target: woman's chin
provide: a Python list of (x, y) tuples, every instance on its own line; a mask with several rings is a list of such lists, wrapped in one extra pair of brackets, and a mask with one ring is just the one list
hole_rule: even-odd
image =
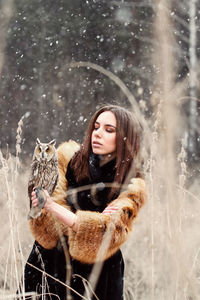
[(99, 149), (94, 148), (93, 150), (92, 148), (93, 153), (99, 155), (103, 155), (104, 153)]

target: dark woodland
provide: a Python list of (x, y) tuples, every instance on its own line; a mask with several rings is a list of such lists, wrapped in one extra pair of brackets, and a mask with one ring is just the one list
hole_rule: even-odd
[[(11, 153), (15, 153), (16, 137), (16, 132), (19, 120), (23, 117), (22, 140), (22, 157), (30, 157), (37, 137), (44, 142), (55, 138), (58, 143), (71, 138), (81, 143), (89, 117), (102, 103), (115, 103), (129, 108), (130, 103), (118, 86), (109, 78), (100, 72), (88, 67), (69, 67), (72, 62), (88, 62), (96, 64), (117, 75), (124, 83), (133, 95), (138, 103), (144, 105), (143, 113), (148, 122), (152, 117), (161, 98), (158, 81), (160, 69), (151, 59), (155, 53), (155, 47), (159, 47), (155, 32), (154, 23), (156, 15), (155, 4), (153, 0), (145, 1), (102, 1), (94, 0), (82, 1), (60, 0), (36, 1), (17, 0), (9, 2), (0, 1), (0, 17), (2, 37), (2, 55), (0, 97), (1, 110), (0, 115), (0, 146), (3, 152), (8, 147)], [(171, 24), (168, 29), (173, 35), (175, 41), (173, 45), (174, 67), (174, 84), (186, 80), (185, 91), (185, 96), (193, 95), (197, 100), (199, 96), (198, 70), (196, 68), (196, 83), (191, 87), (187, 78), (191, 70), (190, 32), (189, 3), (185, 1), (173, 1), (168, 12)], [(184, 127), (177, 133), (177, 142), (184, 138), (187, 155), (187, 160), (192, 164), (197, 162), (200, 156), (199, 121), (200, 102), (195, 100), (195, 108), (190, 107), (190, 101), (186, 101), (182, 106), (182, 113), (185, 117)], [(197, 62), (200, 54), (200, 41), (199, 37), (200, 25), (199, 17), (200, 11), (200, 6), (197, 2), (195, 27), (196, 41), (194, 54)]]

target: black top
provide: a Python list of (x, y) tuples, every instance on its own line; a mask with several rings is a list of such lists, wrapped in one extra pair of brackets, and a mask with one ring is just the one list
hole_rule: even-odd
[[(91, 188), (86, 190), (84, 189), (74, 196), (67, 195), (67, 202), (71, 207), (74, 212), (78, 209), (84, 210), (97, 211), (102, 212), (108, 204), (108, 196), (111, 188), (106, 186), (106, 183), (113, 183), (115, 174), (116, 159), (114, 159), (105, 164), (101, 167), (99, 166), (100, 162), (100, 156), (92, 154), (89, 159), (90, 179), (86, 178), (78, 182), (77, 182), (72, 169), (69, 163), (66, 175), (66, 178), (68, 182), (68, 191), (75, 188), (91, 185)], [(113, 199), (117, 197), (119, 193), (115, 192), (117, 193), (113, 197)]]
[[(39, 293), (50, 292), (52, 296), (46, 296), (46, 299), (59, 299), (52, 294), (58, 295), (61, 300), (66, 300), (66, 292), (65, 287), (51, 278), (42, 278), (42, 273), (33, 268), (29, 264), (36, 266), (37, 268), (45, 270), (47, 273), (65, 283), (66, 279), (65, 268), (65, 258), (62, 248), (59, 246), (50, 250), (46, 250), (36, 242), (35, 242), (25, 267), (25, 272), (24, 276), (25, 282), (25, 292), (36, 291)], [(66, 176), (68, 183), (68, 190), (90, 184), (97, 184), (96, 188), (89, 189), (81, 191), (77, 194), (76, 200), (71, 196), (67, 195), (67, 202), (71, 207), (74, 212), (78, 209), (103, 212), (107, 204), (110, 188), (105, 187), (105, 183), (109, 183), (113, 182), (115, 171), (116, 160), (111, 161), (99, 168), (99, 157), (95, 155), (91, 155), (89, 161), (91, 179), (87, 178), (77, 183), (73, 171), (69, 164)], [(104, 262), (102, 268), (95, 291), (97, 297), (101, 300), (123, 300), (123, 283), (124, 263), (120, 249), (116, 254)], [(77, 261), (78, 260), (71, 259), (72, 270), (73, 275), (71, 279), (71, 287), (83, 295), (85, 291), (84, 285), (80, 276), (86, 279), (88, 279), (92, 269), (93, 265), (84, 264)], [(82, 298), (72, 293), (74, 300), (80, 300)], [(46, 281), (46, 289), (41, 287)], [(91, 299), (96, 299), (95, 297)]]

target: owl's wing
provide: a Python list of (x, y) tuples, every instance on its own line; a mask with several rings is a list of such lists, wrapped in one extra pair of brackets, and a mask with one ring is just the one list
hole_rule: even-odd
[(55, 180), (54, 184), (52, 188), (52, 194), (53, 192), (54, 191), (56, 186), (58, 182), (59, 175), (57, 174), (56, 173), (55, 179), (53, 180)]

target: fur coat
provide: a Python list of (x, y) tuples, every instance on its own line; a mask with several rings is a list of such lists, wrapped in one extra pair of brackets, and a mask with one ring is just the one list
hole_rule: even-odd
[[(114, 205), (118, 207), (118, 211), (110, 216), (99, 212), (78, 210), (76, 212), (79, 222), (78, 230), (75, 232), (66, 225), (56, 220), (49, 212), (43, 211), (40, 217), (30, 220), (30, 229), (35, 239), (40, 245), (46, 249), (52, 249), (56, 246), (59, 239), (63, 234), (68, 236), (68, 245), (70, 254), (72, 258), (82, 263), (92, 264), (97, 261), (102, 261), (107, 259), (117, 252), (122, 244), (126, 241), (132, 229), (133, 222), (137, 215), (139, 210), (144, 203), (147, 196), (145, 184), (143, 180), (139, 178), (133, 178), (126, 191), (122, 192), (116, 199), (112, 201), (109, 205)], [(66, 200), (66, 192), (68, 184), (65, 176), (69, 162), (72, 157), (79, 149), (79, 145), (73, 141), (68, 141), (60, 145), (57, 150), (58, 156), (59, 180), (56, 188), (52, 196), (54, 201), (70, 210)]]

